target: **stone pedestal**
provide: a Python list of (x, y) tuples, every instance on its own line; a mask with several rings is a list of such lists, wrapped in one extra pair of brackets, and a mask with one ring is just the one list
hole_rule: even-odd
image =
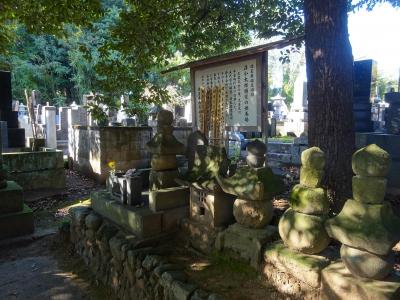
[(336, 262), (325, 268), (322, 272), (322, 280), (321, 299), (328, 300), (351, 299), (374, 300), (378, 299), (381, 300), (391, 300), (400, 299), (400, 279), (397, 277), (390, 277), (382, 281), (368, 279), (356, 277), (350, 273), (350, 271), (346, 268), (342, 262)]
[(291, 249), (284, 245), (280, 240), (267, 246), (264, 252), (264, 261), (265, 263), (263, 272), (267, 279), (276, 289), (285, 294), (296, 296), (303, 299), (318, 299), (321, 283), (321, 276), (322, 270), (330, 264), (331, 257), (327, 250), (319, 255), (309, 255)]
[(34, 232), (33, 214), (32, 210), (27, 206), (23, 204), (23, 196), (22, 189), (19, 185), (12, 181), (7, 181), (7, 187), (0, 190), (0, 239), (10, 238), (22, 235), (30, 234)]
[(267, 226), (261, 229), (255, 229), (247, 228), (237, 223), (235, 223), (227, 228), (227, 229), (219, 233), (216, 239), (215, 246), (218, 251), (223, 251), (228, 252), (232, 255), (249, 262), (252, 267), (257, 270), (260, 268), (263, 254), (262, 251), (265, 244), (277, 239), (279, 237), (277, 228), (274, 226)]

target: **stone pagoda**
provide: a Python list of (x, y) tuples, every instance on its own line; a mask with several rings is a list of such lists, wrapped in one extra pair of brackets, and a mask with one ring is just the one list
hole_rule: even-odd
[[(32, 210), (23, 203), (23, 190), (15, 181), (7, 181), (7, 171), (3, 165), (2, 152), (2, 145), (0, 144), (0, 239), (9, 238), (33, 233), (34, 229), (33, 216)], [(1, 142), (1, 131), (0, 133), (0, 140)]]
[(287, 209), (281, 218), (279, 224), (279, 232), (282, 239), (289, 248), (308, 254), (315, 254), (321, 252), (329, 245), (330, 239), (324, 227), (324, 223), (329, 209), (329, 204), (327, 199), (326, 192), (321, 186), (321, 182), (324, 175), (325, 157), (324, 152), (317, 147), (312, 147), (302, 152), (301, 158), (302, 166), (300, 170), (300, 184), (294, 186), (290, 195), (290, 208)]
[(354, 276), (380, 280), (386, 278), (393, 268), (394, 260), (393, 246), (400, 240), (400, 218), (395, 216), (389, 203), (384, 201), (387, 181), (385, 177), (390, 169), (390, 157), (388, 153), (376, 145), (371, 144), (355, 152), (352, 159), (352, 167), (355, 174), (352, 181), (353, 193), (353, 199), (347, 200), (341, 212), (335, 217), (327, 221), (325, 226), (330, 236), (342, 243), (340, 252), (343, 263)]
[(218, 176), (217, 179), (219, 184), (224, 192), (237, 196), (234, 202), (233, 213), (237, 223), (233, 224), (226, 230), (220, 234), (216, 246), (218, 250), (228, 249), (239, 254), (244, 259), (249, 260), (251, 264), (254, 268), (258, 269), (261, 258), (261, 250), (264, 244), (275, 238), (277, 229), (273, 226), (267, 226), (270, 222), (273, 216), (272, 197), (283, 190), (283, 182), (275, 177), (271, 169), (264, 165), (265, 161), (266, 145), (260, 141), (256, 140), (248, 144), (247, 149), (248, 154), (246, 159), (248, 166), (238, 168), (233, 176), (229, 177)]
[(175, 180), (179, 177), (178, 164), (176, 155), (185, 153), (185, 146), (177, 140), (172, 133), (173, 131), (173, 113), (167, 110), (161, 110), (157, 115), (157, 133), (152, 140), (145, 145), (152, 155), (151, 164), (152, 168), (149, 179), (150, 183), (149, 208), (155, 212), (189, 205), (189, 188), (185, 186), (180, 186)]

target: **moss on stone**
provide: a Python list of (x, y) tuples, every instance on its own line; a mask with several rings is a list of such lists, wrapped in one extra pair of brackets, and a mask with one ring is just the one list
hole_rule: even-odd
[(321, 188), (311, 188), (299, 184), (294, 186), (290, 194), (289, 199), (290, 204), (293, 210), (301, 213), (310, 214), (315, 214), (319, 215), (323, 214), (327, 214), (329, 210), (329, 203), (326, 195), (326, 191)]
[(316, 147), (312, 147), (303, 151), (301, 155), (301, 162), (304, 167), (320, 170), (324, 169), (325, 165), (325, 155), (323, 151), (320, 148)]
[(383, 177), (387, 175), (390, 167), (390, 154), (375, 144), (371, 144), (360, 149), (353, 154), (352, 161), (352, 168), (354, 173), (358, 175), (369, 176), (379, 176)]
[(359, 175), (352, 177), (352, 182), (353, 198), (358, 201), (369, 204), (379, 204), (383, 202), (385, 195), (387, 183), (387, 179), (380, 177), (369, 177)]

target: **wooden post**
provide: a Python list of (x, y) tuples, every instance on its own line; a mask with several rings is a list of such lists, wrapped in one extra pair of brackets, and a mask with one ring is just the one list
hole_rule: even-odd
[(261, 111), (262, 109), (261, 116), (262, 138), (266, 146), (266, 151), (265, 155), (267, 155), (268, 135), (268, 91), (267, 93), (268, 85), (268, 51), (267, 51), (262, 54), (261, 65)]

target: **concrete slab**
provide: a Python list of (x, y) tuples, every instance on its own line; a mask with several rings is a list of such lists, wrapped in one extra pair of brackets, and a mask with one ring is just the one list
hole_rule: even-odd
[(121, 226), (141, 238), (154, 236), (161, 233), (162, 229), (162, 213), (158, 212), (155, 213), (146, 207), (135, 207), (123, 205), (109, 193), (105, 191), (100, 191), (91, 193), (91, 205), (94, 211), (98, 213), (107, 219)]
[(0, 239), (9, 238), (33, 233), (34, 229), (33, 214), (32, 210), (26, 205), (24, 203), (23, 210), (19, 212), (0, 215)]
[(18, 212), (23, 210), (23, 191), (21, 187), (16, 182), (12, 181), (7, 181), (7, 187), (3, 189), (0, 189), (0, 214), (4, 214), (9, 213)]
[(321, 299), (331, 300), (342, 299), (381, 300), (391, 300), (400, 299), (400, 277), (390, 277), (384, 281), (380, 281), (356, 277), (350, 273), (350, 272), (341, 261), (338, 261), (325, 268), (322, 272), (322, 280)]

